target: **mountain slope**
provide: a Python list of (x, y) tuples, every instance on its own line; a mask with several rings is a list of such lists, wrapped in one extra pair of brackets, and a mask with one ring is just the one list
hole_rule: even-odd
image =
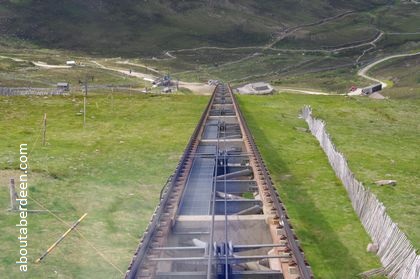
[(164, 50), (211, 45), (224, 46), (242, 46), (259, 45), (269, 42), (273, 34), (292, 26), (312, 22), (350, 10), (368, 10), (386, 4), (387, 0), (351, 1), (337, 1), (327, 0), (305, 1), (285, 0), (280, 1), (272, 0), (261, 1), (251, 0), (190, 0), (178, 1), (170, 0), (146, 1), (122, 0), (118, 1), (106, 0), (89, 1), (77, 0), (64, 1), (44, 0), (10, 0), (0, 2), (0, 29), (3, 34), (33, 41), (44, 47), (73, 49), (110, 54), (130, 55), (159, 53)]

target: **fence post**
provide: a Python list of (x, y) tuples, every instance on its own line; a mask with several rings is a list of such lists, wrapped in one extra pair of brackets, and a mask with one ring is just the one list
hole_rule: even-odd
[(43, 134), (42, 145), (45, 146), (46, 144), (46, 138), (47, 122), (47, 115), (48, 114), (44, 113), (43, 124)]
[(10, 193), (10, 201), (11, 211), (16, 211), (17, 209), (17, 204), (16, 200), (17, 198), (17, 194), (15, 188), (15, 183), (14, 178), (10, 178), (10, 183), (9, 187)]

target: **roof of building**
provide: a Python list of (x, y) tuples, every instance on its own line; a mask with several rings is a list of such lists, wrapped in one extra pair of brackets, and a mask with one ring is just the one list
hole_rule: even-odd
[(264, 82), (255, 82), (257, 83), (253, 83), (245, 85), (244, 86), (237, 89), (240, 94), (269, 94), (273, 92), (274, 90), (272, 86), (268, 83)]

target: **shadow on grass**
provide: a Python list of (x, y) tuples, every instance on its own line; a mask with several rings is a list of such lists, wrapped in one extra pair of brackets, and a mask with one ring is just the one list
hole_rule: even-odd
[[(289, 203), (293, 202), (294, 204), (285, 204), (286, 209), (290, 207), (289, 213), (293, 212), (291, 221), (297, 220), (296, 223), (301, 223), (300, 227), (296, 226), (295, 230), (307, 255), (307, 259), (312, 267), (316, 278), (355, 278), (360, 273), (364, 271), (359, 265), (360, 259), (355, 258), (341, 241), (339, 236), (331, 224), (335, 220), (329, 220), (316, 205), (313, 198), (307, 188), (303, 187), (302, 181), (295, 176), (289, 176), (287, 182), (283, 182), (284, 192), (279, 191), (280, 197), (288, 196)], [(264, 148), (259, 148), (263, 156), (267, 158), (266, 162), (272, 173), (279, 177), (283, 174), (289, 174), (294, 172), (289, 169), (288, 164), (282, 159), (278, 150), (271, 143), (259, 125), (253, 125), (256, 121), (249, 112), (243, 109), (244, 113), (252, 131), (258, 143), (264, 143)], [(336, 183), (336, 181), (331, 181), (331, 183)]]

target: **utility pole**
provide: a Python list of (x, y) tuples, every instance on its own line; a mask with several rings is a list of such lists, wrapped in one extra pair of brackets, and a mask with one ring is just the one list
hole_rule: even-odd
[[(86, 75), (84, 80), (82, 83), (79, 79), (79, 83), (84, 85), (84, 98), (83, 115), (83, 126), (85, 129), (86, 123), (86, 104), (87, 100), (88, 86), (88, 76)], [(93, 78), (92, 79), (93, 81)]]
[(42, 145), (45, 146), (46, 144), (46, 137), (47, 121), (47, 115), (48, 114), (44, 113), (43, 126), (43, 134)]
[(113, 95), (114, 89), (112, 86), (111, 99), (111, 103), (112, 113), (114, 110), (114, 100)]
[(85, 87), (84, 92), (84, 121), (83, 126), (85, 129), (86, 123), (86, 109), (87, 93), (88, 88), (87, 83), (87, 79), (85, 79), (84, 86)]

